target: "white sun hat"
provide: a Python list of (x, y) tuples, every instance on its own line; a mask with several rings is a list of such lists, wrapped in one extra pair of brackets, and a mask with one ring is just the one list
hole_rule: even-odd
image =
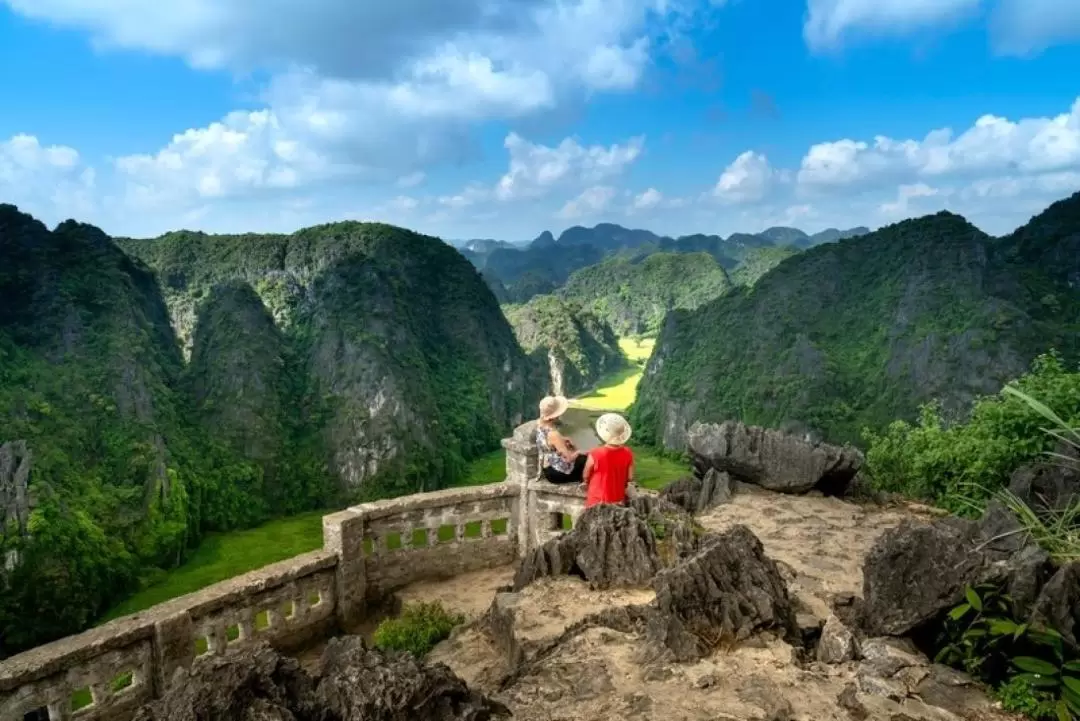
[(623, 445), (630, 439), (632, 430), (629, 424), (621, 415), (614, 413), (605, 413), (598, 418), (595, 425), (596, 433), (604, 443), (614, 445)]
[(540, 419), (545, 421), (557, 418), (564, 414), (568, 407), (568, 400), (562, 396), (547, 396), (540, 401), (539, 405)]

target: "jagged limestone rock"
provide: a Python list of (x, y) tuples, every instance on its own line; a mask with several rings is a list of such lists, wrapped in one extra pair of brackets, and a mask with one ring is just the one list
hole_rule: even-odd
[(323, 655), (323, 672), (315, 693), (316, 706), (325, 710), (326, 718), (347, 720), (356, 719), (387, 721), (485, 721), (510, 715), (506, 707), (471, 690), (443, 664), (427, 664), (406, 653), (387, 654), (367, 648), (359, 637), (339, 637), (330, 641)]
[(323, 654), (322, 673), (317, 682), (304, 671), (296, 660), (278, 654), (267, 645), (210, 659), (191, 670), (180, 670), (165, 696), (137, 711), (135, 721), (400, 721), (484, 721), (509, 715), (507, 708), (471, 690), (443, 664), (426, 664), (405, 653), (387, 654), (367, 648), (359, 637), (332, 638)]
[(646, 520), (631, 508), (609, 504), (600, 504), (586, 510), (572, 531), (549, 541), (533, 551), (523, 559), (515, 577), (514, 589), (519, 591), (538, 577), (579, 573), (596, 588), (608, 588), (616, 586), (646, 586), (661, 565), (655, 538)]
[(698, 653), (703, 654), (721, 644), (742, 642), (759, 630), (777, 630), (795, 644), (798, 638), (794, 608), (776, 563), (766, 556), (762, 544), (747, 527), (739, 525), (721, 534), (706, 537), (700, 550), (692, 557), (659, 573), (653, 582), (656, 593), (656, 606), (661, 616), (674, 618), (698, 639)]
[(26, 441), (7, 441), (0, 446), (0, 543), (10, 536), (17, 536), (25, 533), (31, 507), (29, 487), (28, 483), (32, 462), (32, 454)]
[(728, 473), (709, 468), (701, 478), (693, 476), (680, 479), (666, 486), (660, 493), (660, 497), (693, 514), (699, 514), (715, 506), (730, 502), (734, 492), (732, 480)]
[(1034, 604), (1033, 619), (1046, 625), (1062, 634), (1074, 647), (1080, 642), (1080, 562), (1073, 562), (1059, 569), (1042, 588), (1038, 597)]
[(834, 615), (830, 615), (826, 621), (821, 633), (816, 652), (816, 659), (822, 663), (837, 664), (853, 660), (859, 651), (854, 633), (848, 628)]
[(688, 444), (698, 471), (702, 476), (710, 469), (726, 472), (736, 479), (771, 490), (787, 493), (804, 493), (816, 487), (841, 496), (864, 462), (862, 454), (853, 447), (815, 443), (777, 431), (730, 421), (718, 424), (695, 423), (688, 433)]
[(868, 634), (901, 636), (940, 618), (941, 614), (962, 601), (967, 585), (991, 584), (1004, 588), (1013, 601), (1013, 613), (1019, 618), (1026, 618), (1052, 567), (1048, 554), (1024, 536), (1013, 533), (1015, 520), (1003, 514), (1003, 508), (991, 506), (980, 522), (951, 517), (928, 523), (906, 520), (879, 537), (864, 563), (863, 603), (860, 610), (862, 625)]

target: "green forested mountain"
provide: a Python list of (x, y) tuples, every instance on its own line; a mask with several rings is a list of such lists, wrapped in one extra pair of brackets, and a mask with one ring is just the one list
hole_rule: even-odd
[(658, 253), (635, 258), (614, 258), (575, 272), (559, 292), (561, 296), (587, 307), (608, 323), (621, 335), (653, 334), (658, 331), (667, 312), (674, 308), (693, 309), (721, 295), (733, 286), (724, 269), (707, 252), (692, 253)]
[(490, 290), (470, 263), (439, 240), (379, 224), (342, 223), (306, 229), (290, 236), (216, 236), (175, 232), (159, 239), (115, 242), (96, 228), (69, 221), (51, 231), (12, 206), (0, 205), (0, 442), (0, 550), (9, 569), (0, 576), (0, 655), (83, 629), (119, 598), (131, 592), (147, 569), (176, 564), (204, 533), (257, 523), (270, 515), (319, 507), (338, 497), (384, 495), (435, 487), (459, 476), (466, 460), (487, 451), (534, 407), (544, 388), (539, 369), (520, 349)]
[(775, 427), (792, 423), (818, 430), (830, 439), (856, 441), (863, 426), (880, 427), (897, 418), (913, 418), (920, 403), (940, 398), (947, 413), (960, 414), (977, 395), (995, 393), (1005, 382), (1022, 374), (1035, 356), (1053, 347), (1074, 359), (1080, 347), (1080, 194), (1055, 205), (1010, 236), (994, 240), (957, 215), (943, 213), (897, 224), (864, 236), (812, 248), (778, 264), (751, 288), (728, 294), (696, 310), (670, 313), (645, 374), (632, 415), (641, 440), (681, 446), (685, 427), (692, 421), (734, 418)]
[(792, 246), (771, 246), (749, 249), (731, 275), (732, 282), (737, 285), (744, 286), (752, 286), (766, 273), (782, 261), (798, 253), (798, 249)]
[(535, 296), (527, 304), (505, 306), (504, 310), (522, 347), (536, 358), (537, 362), (548, 369), (551, 393), (571, 396), (591, 388), (602, 375), (618, 369), (627, 362), (618, 345), (618, 340), (610, 325), (578, 303), (568, 301), (552, 296)]
[[(615, 257), (631, 259), (657, 253), (708, 253), (722, 268), (731, 271), (748, 264), (752, 266), (743, 275), (754, 280), (761, 274), (761, 258), (777, 258), (779, 249), (791, 246), (797, 250), (869, 232), (864, 227), (843, 231), (829, 229), (811, 236), (798, 229), (777, 227), (756, 234), (736, 233), (726, 238), (718, 235), (697, 234), (671, 238), (640, 229), (629, 229), (612, 223), (603, 223), (590, 228), (578, 226), (569, 228), (556, 238), (547, 230), (529, 244), (521, 245), (484, 241), (483, 252), (463, 248), (462, 253), (491, 279), (497, 280), (509, 302), (521, 303), (536, 295), (554, 293), (576, 271)], [(762, 255), (760, 251), (774, 251), (773, 255)]]

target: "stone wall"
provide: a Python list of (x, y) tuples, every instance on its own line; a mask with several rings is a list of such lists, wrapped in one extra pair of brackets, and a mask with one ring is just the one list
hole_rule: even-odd
[(368, 604), (414, 581), (444, 578), (475, 570), (512, 564), (521, 554), (574, 524), (584, 507), (584, 494), (576, 487), (555, 486), (540, 479), (530, 422), (502, 442), (507, 452), (507, 481), (499, 484), (433, 492), (355, 506), (323, 517), (324, 548), (240, 576), (0, 662), (0, 721), (53, 721), (76, 718), (87, 721), (126, 721), (140, 705), (162, 694), (178, 669), (265, 640), (284, 650), (298, 649), (364, 620)]

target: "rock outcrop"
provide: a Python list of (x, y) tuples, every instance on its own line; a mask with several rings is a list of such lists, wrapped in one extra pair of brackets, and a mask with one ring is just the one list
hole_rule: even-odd
[(8, 441), (0, 445), (0, 549), (6, 539), (25, 533), (31, 507), (28, 482), (32, 463), (32, 454), (25, 441)]
[(1080, 646), (1080, 590), (1080, 561), (1076, 561), (1059, 569), (1042, 588), (1033, 608), (1033, 618), (1056, 630), (1070, 642), (1074, 648)]
[(863, 456), (856, 448), (813, 442), (777, 431), (730, 421), (718, 424), (693, 424), (688, 435), (688, 443), (698, 474), (703, 476), (711, 469), (727, 473), (738, 480), (782, 493), (804, 493), (816, 488), (832, 495), (842, 495), (863, 464)]
[(702, 544), (703, 548), (690, 558), (659, 573), (652, 582), (656, 592), (656, 607), (662, 619), (680, 625), (698, 641), (697, 658), (720, 645), (729, 645), (744, 641), (757, 631), (775, 630), (793, 641), (798, 637), (793, 607), (777, 564), (766, 556), (762, 544), (746, 526), (737, 526), (724, 533), (707, 537)]
[(980, 522), (951, 517), (929, 523), (907, 521), (883, 533), (868, 555), (864, 567), (863, 605), (861, 611), (862, 625), (869, 635), (902, 636), (940, 618), (943, 613), (963, 600), (966, 586), (992, 584), (1003, 588), (1012, 600), (1014, 616), (1026, 619), (1052, 570), (1050, 557), (1022, 533), (1016, 520), (1001, 506), (992, 503)]
[(1029, 464), (1016, 470), (1010, 478), (1009, 491), (1032, 507), (1058, 511), (1066, 508), (1080, 500), (1080, 460), (1077, 456), (1077, 450), (1062, 442), (1055, 451), (1063, 457), (1062, 462)]
[(367, 648), (359, 637), (333, 638), (324, 652), (321, 677), (314, 679), (293, 659), (282, 656), (266, 646), (210, 659), (191, 672), (181, 671), (164, 697), (140, 709), (134, 721), (368, 721), (484, 721), (510, 715), (504, 706), (468, 689), (465, 683), (442, 664), (427, 665), (406, 654), (387, 654)]
[[(719, 534), (704, 534), (687, 513), (664, 499), (642, 495), (625, 506), (599, 505), (585, 511), (574, 530), (546, 543), (522, 560), (513, 587), (518, 592), (540, 577), (570, 574), (580, 575), (595, 588), (652, 586), (656, 597), (652, 604), (617, 608), (585, 619), (571, 633), (598, 626), (643, 634), (652, 650), (646, 655), (652, 660), (666, 658), (681, 662), (701, 658), (719, 646), (740, 643), (759, 631), (772, 630), (796, 643), (799, 637), (794, 608), (777, 564), (765, 556), (762, 544), (746, 526), (737, 526)], [(515, 594), (501, 594), (488, 613), (488, 627), (513, 668), (524, 656), (521, 643), (515, 639)]]
[(660, 497), (670, 502), (691, 514), (699, 514), (715, 506), (729, 502), (734, 494), (733, 482), (729, 474), (710, 467), (701, 478), (690, 476), (675, 481), (664, 488), (660, 493)]

